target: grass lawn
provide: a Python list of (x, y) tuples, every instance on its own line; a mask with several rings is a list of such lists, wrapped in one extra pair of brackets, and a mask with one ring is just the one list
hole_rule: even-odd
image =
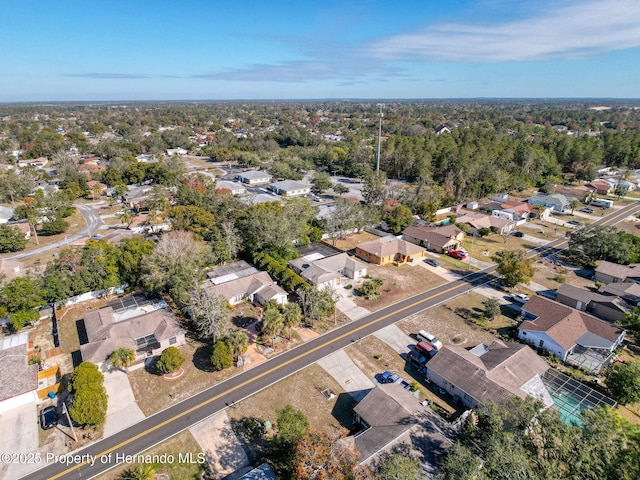
[(136, 369), (128, 374), (136, 401), (146, 417), (154, 413), (205, 389), (237, 373), (240, 369), (233, 367), (220, 372), (213, 371), (210, 363), (211, 347), (195, 340), (188, 340), (187, 344), (178, 348), (186, 360), (182, 366), (184, 374), (174, 380), (169, 380), (157, 373), (153, 367)]
[[(188, 430), (180, 433), (142, 453), (142, 455), (160, 455), (165, 454), (173, 456), (174, 461), (171, 463), (160, 464), (160, 463), (153, 464), (155, 471), (155, 475), (165, 474), (169, 479), (178, 479), (183, 480), (196, 479), (200, 479), (202, 474), (204, 465), (200, 465), (196, 463), (179, 463), (178, 458), (179, 453), (183, 455), (189, 453), (193, 454), (194, 461), (197, 461), (197, 454), (202, 451), (192, 434)], [(111, 480), (119, 478), (124, 471), (136, 467), (139, 463), (122, 464), (95, 478), (99, 480)], [(150, 478), (161, 478), (159, 476)]]

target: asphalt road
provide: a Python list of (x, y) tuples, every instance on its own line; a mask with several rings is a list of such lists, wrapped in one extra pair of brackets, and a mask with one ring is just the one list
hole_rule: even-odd
[[(491, 267), (472, 273), (458, 280), (435, 288), (389, 306), (299, 346), (163, 410), (124, 430), (74, 453), (85, 458), (99, 458), (95, 463), (81, 461), (68, 464), (51, 461), (43, 468), (24, 477), (29, 480), (54, 479), (89, 479), (117, 465), (116, 455), (135, 455), (165, 440), (223, 409), (310, 365), (321, 358), (386, 326), (436, 305), (494, 279), (495, 267)], [(640, 210), (640, 203), (636, 202), (599, 220), (596, 224), (611, 225)], [(530, 256), (553, 253), (565, 247), (567, 240), (563, 238), (529, 251)]]
[(86, 236), (90, 236), (102, 225), (102, 221), (98, 212), (94, 209), (92, 205), (82, 204), (75, 204), (74, 206), (80, 211), (84, 219), (85, 223), (84, 227), (79, 231), (72, 235), (66, 236), (63, 240), (28, 251), (5, 257), (4, 258), (8, 260), (15, 260), (24, 258), (62, 247), (70, 244)]

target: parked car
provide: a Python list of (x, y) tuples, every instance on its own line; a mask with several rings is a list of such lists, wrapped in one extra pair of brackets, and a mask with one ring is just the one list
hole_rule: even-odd
[(467, 255), (467, 254), (462, 252), (458, 250), (449, 250), (446, 254), (453, 258), (457, 259), (462, 260), (466, 259)]
[(515, 237), (521, 238), (525, 236), (524, 232), (520, 231), (517, 231), (513, 232), (513, 234)]
[(583, 207), (585, 208), (581, 208), (580, 211), (585, 213), (592, 214), (594, 211), (594, 209), (590, 207)]
[(427, 258), (423, 261), (426, 263), (431, 266), (436, 267), (440, 266), (440, 264), (437, 260), (429, 258)]
[(518, 294), (514, 293), (510, 295), (510, 298), (514, 301), (522, 304), (526, 303), (529, 299), (528, 295), (524, 294)]
[(419, 353), (412, 351), (410, 351), (407, 356), (409, 361), (415, 365), (418, 369), (420, 369), (425, 366), (428, 361), (428, 359), (423, 355)]
[(421, 341), (416, 344), (416, 350), (420, 353), (429, 358), (433, 357), (437, 352), (437, 350), (434, 346), (429, 343), (422, 341)]
[(566, 223), (566, 224), (578, 227), (583, 225), (583, 223), (579, 221), (575, 220), (571, 220), (567, 222)]
[(421, 329), (416, 335), (419, 342), (423, 342), (427, 343), (432, 346), (438, 351), (443, 346), (441, 342), (433, 335)]
[(40, 411), (39, 418), (40, 425), (42, 429), (46, 430), (51, 428), (57, 425), (58, 421), (58, 417), (57, 412), (55, 406), (47, 406)]
[(401, 379), (399, 375), (399, 374), (388, 371), (385, 371), (385, 372), (381, 374), (381, 383), (388, 383), (386, 384), (396, 383), (400, 381)]

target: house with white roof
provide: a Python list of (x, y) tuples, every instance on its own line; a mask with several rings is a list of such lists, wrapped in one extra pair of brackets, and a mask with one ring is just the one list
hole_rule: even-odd
[(283, 180), (283, 181), (271, 183), (267, 188), (268, 189), (279, 195), (286, 196), (297, 196), (309, 194), (311, 190), (311, 185), (291, 180)]
[(269, 173), (262, 171), (253, 170), (240, 173), (236, 176), (236, 179), (243, 183), (253, 185), (267, 183), (271, 182), (273, 177)]

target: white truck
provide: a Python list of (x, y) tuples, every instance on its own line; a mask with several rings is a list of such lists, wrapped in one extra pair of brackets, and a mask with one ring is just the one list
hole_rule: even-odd
[(612, 208), (614, 204), (613, 200), (603, 199), (596, 199), (592, 201), (591, 200), (590, 205), (606, 208)]

